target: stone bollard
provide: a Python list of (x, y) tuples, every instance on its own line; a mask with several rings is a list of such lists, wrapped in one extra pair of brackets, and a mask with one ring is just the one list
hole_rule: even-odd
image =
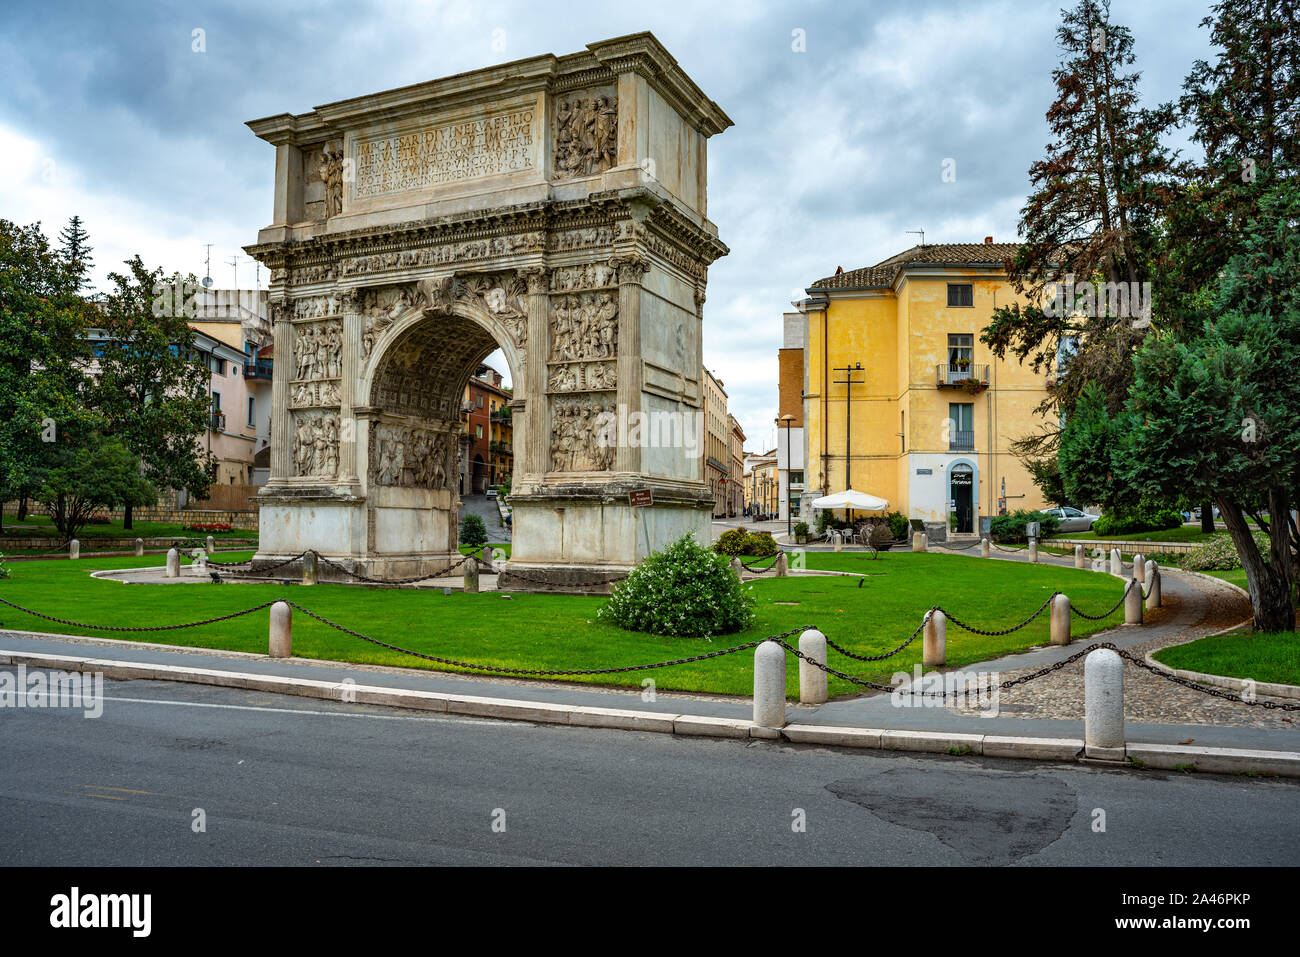
[(981, 540), (980, 553), (982, 558), (990, 558), (991, 554), (991, 544), (989, 538), (982, 538)]
[(318, 584), (318, 563), (317, 554), (312, 550), (307, 550), (304, 554), (302, 560), (302, 578), (301, 583), (305, 586)]
[(1028, 561), (1031, 563), (1038, 563), (1038, 542), (1036, 538), (1030, 538), (1028, 545)]
[(1068, 645), (1071, 640), (1071, 602), (1065, 594), (1057, 594), (1052, 600), (1050, 612), (1050, 642), (1054, 645)]
[(1085, 755), (1122, 759), (1124, 746), (1123, 661), (1114, 650), (1101, 648), (1090, 652), (1085, 660)]
[(134, 554), (137, 556), (143, 556), (144, 552), (144, 544), (142, 538), (136, 538), (134, 544)]
[(1080, 569), (1086, 568), (1086, 553), (1083, 545), (1075, 545), (1074, 550), (1074, 567)]
[(927, 613), (923, 634), (923, 665), (927, 667), (933, 667), (944, 666), (946, 659), (946, 615), (941, 611), (936, 609)]
[(784, 649), (774, 641), (764, 641), (755, 650), (753, 718), (754, 725), (767, 728), (780, 728), (786, 724), (786, 665)]
[(479, 567), (477, 557), (471, 556), (464, 566), (463, 589), (465, 593), (475, 594), (479, 592)]
[(292, 623), (292, 609), (286, 601), (276, 601), (270, 609), (269, 622), (269, 646), (268, 653), (270, 657), (281, 658), (291, 657), (292, 652), (292, 641), (291, 637)]
[(485, 567), (488, 573), (494, 573), (494, 553), (491, 545), (484, 545), (480, 551), (478, 556)]
[[(799, 665), (799, 702), (818, 704), (828, 701), (828, 676), (826, 671), (812, 663), (801, 659)], [(824, 634), (814, 628), (802, 632), (798, 642), (800, 652), (823, 666), (827, 664), (827, 643)]]
[(833, 550), (836, 552), (840, 552), (842, 550), (843, 538), (842, 534), (838, 531), (834, 531), (832, 535)]
[(731, 571), (736, 574), (738, 578), (742, 576), (744, 569), (739, 557), (733, 556), (730, 562)]
[(1123, 570), (1122, 565), (1122, 557), (1119, 548), (1112, 548), (1109, 559), (1110, 563), (1109, 569), (1111, 574), (1118, 576), (1122, 575)]
[(913, 534), (912, 552), (927, 552), (928, 540), (924, 531), (918, 531)]
[(789, 573), (788, 568), (788, 555), (782, 550), (778, 556), (775, 563), (775, 577), (787, 577)]
[(1132, 560), (1132, 577), (1140, 583), (1145, 584), (1146, 580), (1145, 571), (1145, 558), (1141, 552), (1136, 552)]
[(74, 560), (79, 559), (80, 544), (78, 539), (72, 539), (69, 543), (69, 559)]
[(206, 537), (205, 546), (205, 550), (206, 554), (211, 555), (215, 552), (215, 537), (210, 535)]
[(1126, 585), (1126, 589), (1124, 597), (1124, 612), (1126, 625), (1141, 625), (1143, 618), (1143, 596), (1141, 583), (1131, 579)]
[(1145, 608), (1149, 610), (1161, 607), (1161, 573), (1154, 560), (1148, 560), (1146, 571), (1147, 590)]
[(175, 578), (180, 576), (180, 555), (177, 547), (171, 547), (167, 553), (166, 560), (166, 570), (165, 577), (170, 578)]

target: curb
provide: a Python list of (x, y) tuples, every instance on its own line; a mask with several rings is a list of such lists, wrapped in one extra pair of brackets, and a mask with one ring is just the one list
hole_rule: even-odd
[[(906, 752), (1073, 762), (1079, 760), (1084, 750), (1083, 740), (951, 732), (933, 732), (791, 724), (779, 729), (760, 727), (744, 719), (555, 704), (327, 681), (138, 662), (127, 663), (99, 658), (0, 650), (0, 664), (102, 674), (105, 678), (121, 680), (164, 680), (333, 700), (347, 693), (349, 703), (408, 708), (439, 713), (594, 728), (602, 728), (718, 738), (783, 740), (792, 743)], [(1300, 752), (1293, 752), (1130, 743), (1126, 752), (1134, 765), (1171, 770), (1261, 774), (1300, 778)]]

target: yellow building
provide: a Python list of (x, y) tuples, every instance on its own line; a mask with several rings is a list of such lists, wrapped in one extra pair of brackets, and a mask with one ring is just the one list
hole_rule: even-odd
[(1046, 505), (1023, 465), (1009, 450), (1011, 442), (1043, 427), (1036, 409), (1045, 397), (1045, 380), (1013, 359), (997, 362), (978, 338), (997, 308), (1017, 299), (1003, 265), (1017, 250), (1017, 245), (986, 243), (917, 246), (872, 267), (843, 271), (812, 283), (797, 307), (804, 320), (804, 399), (808, 499), (849, 488), (886, 498), (903, 515), (942, 527), (955, 515), (955, 534), (978, 534), (981, 518), (1020, 508), (1036, 508)]

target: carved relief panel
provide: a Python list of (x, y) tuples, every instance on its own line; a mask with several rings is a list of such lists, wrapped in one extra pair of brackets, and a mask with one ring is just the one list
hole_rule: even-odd
[(572, 92), (559, 97), (556, 106), (554, 137), (555, 148), (553, 178), (557, 180), (570, 179), (602, 173), (617, 164), (617, 95), (611, 86)]
[(337, 319), (297, 324), (294, 346), (292, 381), (312, 381), (324, 379), (339, 379), (341, 372), (343, 335), (342, 322)]
[(618, 309), (618, 297), (615, 291), (596, 291), (558, 295), (551, 298), (551, 362), (611, 359), (617, 357), (618, 337), (617, 323)]
[(339, 460), (339, 417), (333, 413), (293, 412), (293, 434), (294, 474), (298, 476), (332, 478), (337, 475)]
[(587, 397), (555, 399), (552, 408), (552, 424), (550, 454), (550, 470), (555, 472), (604, 471), (613, 469), (616, 449), (615, 406), (612, 400), (602, 402), (598, 396)]
[(448, 488), (454, 481), (457, 447), (455, 433), (397, 424), (376, 422), (371, 425), (370, 456), (370, 480), (374, 485), (439, 490)]

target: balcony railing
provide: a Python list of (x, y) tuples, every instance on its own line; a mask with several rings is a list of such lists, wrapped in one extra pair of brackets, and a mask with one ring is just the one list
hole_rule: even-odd
[(950, 451), (974, 451), (975, 447), (973, 431), (951, 431), (949, 446)]
[(226, 417), (224, 413), (210, 413), (209, 429), (213, 431), (224, 431), (226, 426)]
[(987, 387), (989, 383), (989, 366), (966, 363), (946, 364), (941, 363), (936, 366), (938, 387), (966, 387), (972, 380), (978, 385)]
[(267, 359), (258, 359), (243, 362), (243, 373), (246, 378), (258, 378), (271, 380), (273, 372), (273, 360)]

